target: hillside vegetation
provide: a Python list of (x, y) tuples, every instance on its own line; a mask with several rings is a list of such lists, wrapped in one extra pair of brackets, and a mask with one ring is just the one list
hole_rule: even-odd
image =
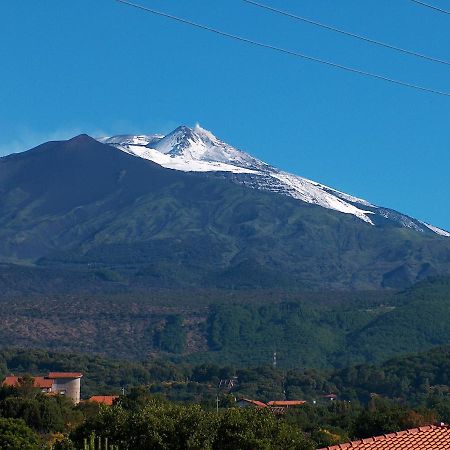
[[(132, 362), (83, 354), (71, 354), (40, 350), (4, 349), (0, 351), (0, 378), (9, 373), (42, 375), (52, 371), (79, 371), (83, 372), (82, 394), (85, 399), (93, 395), (120, 394), (123, 388), (128, 391), (138, 387), (147, 387), (153, 393), (174, 401), (193, 402), (214, 405), (216, 394), (220, 394), (222, 402), (226, 402), (228, 393), (238, 397), (249, 397), (266, 401), (285, 398), (290, 399), (319, 400), (322, 395), (333, 393), (341, 400), (350, 400), (366, 404), (375, 396), (401, 401), (409, 405), (415, 406), (430, 401), (438, 402), (450, 398), (450, 344), (420, 353), (392, 358), (380, 364), (362, 364), (331, 370), (273, 368), (269, 365), (251, 368), (232, 365), (175, 363), (161, 358), (152, 360)], [(228, 379), (237, 376), (237, 383), (230, 389), (219, 385), (220, 380)], [(445, 421), (450, 421), (450, 410)]]
[[(252, 369), (210, 365), (176, 364), (161, 360), (125, 364), (121, 361), (88, 356), (29, 350), (5, 350), (0, 353), (0, 376), (7, 372), (39, 374), (55, 370), (83, 370), (82, 391), (84, 398), (94, 394), (120, 394), (124, 387), (126, 394), (120, 396), (113, 407), (101, 408), (91, 403), (83, 403), (74, 408), (64, 397), (46, 397), (31, 387), (26, 375), (18, 388), (0, 388), (0, 442), (9, 442), (13, 438), (17, 449), (21, 441), (33, 443), (29, 450), (41, 448), (37, 443), (41, 440), (48, 442), (57, 441), (56, 450), (81, 448), (85, 439), (108, 438), (110, 444), (119, 443), (121, 448), (143, 449), (148, 447), (165, 449), (188, 448), (244, 448), (261, 449), (274, 448), (311, 449), (359, 438), (382, 434), (442, 421), (450, 422), (450, 345), (419, 354), (391, 359), (380, 365), (360, 365), (332, 371), (274, 369), (266, 366)], [(234, 398), (252, 398), (264, 401), (276, 399), (305, 399), (307, 403), (297, 408), (292, 408), (279, 418), (267, 410), (238, 410)], [(219, 380), (236, 377), (232, 388), (221, 385)], [(334, 393), (337, 398), (331, 402), (324, 395)]]
[(344, 367), (354, 363), (377, 362), (401, 354), (425, 350), (438, 345), (450, 344), (450, 285), (448, 279), (430, 279), (400, 293), (378, 292), (308, 292), (304, 293), (273, 291), (224, 291), (202, 290), (187, 291), (157, 290), (135, 294), (39, 296), (17, 297), (7, 296), (0, 299), (0, 342), (3, 347), (10, 346), (32, 347), (71, 352), (89, 352), (93, 354), (139, 360), (162, 356), (173, 361), (185, 361), (195, 363), (224, 363), (241, 366), (257, 366), (271, 363), (273, 352), (277, 352), (279, 366), (286, 368), (319, 368)]
[[(402, 288), (429, 276), (450, 274), (450, 239), (429, 233), (422, 233), (382, 222), (377, 226), (371, 226), (355, 217), (296, 200), (287, 196), (251, 189), (222, 178), (170, 170), (124, 153), (85, 136), (80, 136), (68, 141), (47, 143), (27, 152), (0, 158), (0, 261), (9, 264), (29, 265), (54, 269), (58, 272), (71, 269), (65, 277), (81, 277), (84, 281), (82, 290), (106, 281), (119, 283), (124, 289), (137, 287), (249, 289), (285, 288), (294, 289), (320, 288), (345, 289)], [(97, 279), (88, 280), (93, 273)]]

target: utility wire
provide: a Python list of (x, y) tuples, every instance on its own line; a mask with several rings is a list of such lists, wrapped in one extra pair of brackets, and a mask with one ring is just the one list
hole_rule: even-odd
[(450, 62), (443, 60), (417, 52), (392, 45), (392, 44), (387, 43), (373, 39), (337, 28), (317, 21), (282, 10), (273, 7), (253, 0), (241, 0), (247, 3), (262, 9), (282, 15), (319, 27), (354, 38), (386, 48), (434, 62), (450, 66)]
[(423, 6), (434, 10), (445, 14), (450, 15), (450, 11), (448, 10), (443, 9), (431, 4), (426, 3), (418, 0), (409, 0), (415, 3)]
[(201, 29), (225, 37), (263, 48), (272, 50), (292, 56), (315, 62), (356, 74), (381, 80), (394, 84), (426, 92), (443, 96), (450, 97), (450, 92), (442, 91), (398, 80), (374, 73), (368, 72), (329, 61), (306, 55), (302, 53), (252, 40), (241, 36), (232, 34), (179, 17), (175, 16), (124, 0), (115, 0), (118, 2), (128, 6), (133, 7), (163, 17)]

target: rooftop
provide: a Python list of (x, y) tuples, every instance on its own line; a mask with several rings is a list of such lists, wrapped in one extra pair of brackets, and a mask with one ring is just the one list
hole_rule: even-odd
[[(41, 388), (52, 389), (55, 379), (74, 379), (83, 377), (82, 373), (76, 372), (51, 372), (46, 376), (33, 376), (29, 377), (33, 380), (33, 386), (37, 388)], [(20, 376), (9, 375), (11, 376), (6, 376), (1, 385), (8, 386), (12, 386), (16, 387), (20, 385), (20, 380), (24, 377)]]
[(269, 401), (267, 404), (270, 406), (295, 406), (302, 405), (306, 403), (306, 401), (302, 400), (279, 400), (277, 401)]
[(47, 378), (51, 379), (68, 378), (80, 378), (84, 375), (82, 373), (74, 372), (50, 372), (47, 377)]
[[(36, 377), (32, 377), (33, 382), (33, 386), (37, 388), (52, 388), (53, 382), (51, 379), (48, 379), (44, 377), (40, 377), (38, 376)], [(3, 381), (3, 385), (6, 386), (14, 386), (14, 387), (19, 385), (19, 379), (23, 377), (15, 376), (7, 376)]]
[(407, 430), (359, 440), (324, 448), (319, 450), (341, 450), (348, 449), (371, 450), (388, 450), (392, 449), (399, 450), (437, 450), (450, 449), (450, 425), (440, 424), (421, 427)]
[(239, 401), (245, 402), (251, 404), (252, 404), (255, 406), (263, 408), (267, 407), (267, 405), (261, 401), (244, 398), (239, 399)]
[(116, 399), (120, 397), (116, 395), (107, 395), (103, 396), (93, 396), (91, 397), (86, 401), (98, 403), (106, 405), (111, 406)]

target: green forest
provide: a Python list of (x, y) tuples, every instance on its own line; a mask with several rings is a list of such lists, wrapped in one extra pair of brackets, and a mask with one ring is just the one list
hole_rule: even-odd
[[(13, 372), (23, 376), (18, 388), (0, 388), (0, 449), (82, 449), (92, 441), (117, 445), (119, 449), (176, 449), (180, 448), (203, 449), (313, 449), (353, 439), (391, 432), (441, 421), (450, 422), (450, 345), (418, 354), (391, 359), (379, 365), (360, 365), (328, 371), (273, 368), (269, 366), (254, 368), (240, 368), (229, 366), (179, 364), (162, 360), (138, 363), (43, 351), (3, 350), (0, 354), (1, 375)], [(119, 394), (125, 390), (112, 407), (83, 402), (74, 407), (65, 397), (48, 397), (33, 388), (28, 374), (43, 374), (52, 370), (75, 370), (83, 371), (82, 396), (86, 398), (94, 394)], [(266, 409), (239, 409), (235, 400), (240, 398), (251, 398), (266, 401), (277, 399), (304, 399), (308, 403), (296, 408), (290, 408), (281, 417)], [(237, 381), (232, 388), (222, 386), (220, 380), (233, 378)], [(331, 401), (323, 395), (334, 393), (337, 399)]]
[[(23, 378), (19, 388), (0, 388), (0, 448), (74, 450), (109, 446), (110, 450), (155, 448), (160, 449), (315, 449), (345, 441), (437, 422), (450, 422), (450, 280), (446, 278), (430, 278), (402, 291), (317, 291), (203, 290), (187, 291), (161, 290), (107, 295), (103, 292), (91, 295), (1, 296), (0, 316), (4, 325), (0, 331), (0, 377), (13, 373)], [(119, 395), (112, 408), (84, 402), (75, 407), (62, 397), (48, 397), (31, 387), (30, 375), (44, 375), (51, 371), (82, 371), (82, 399), (95, 395)], [(267, 409), (244, 409), (237, 406), (243, 397), (266, 402), (273, 400), (305, 400), (305, 404), (278, 415)], [(275, 351), (277, 355), (276, 367), (272, 362)]]
[(271, 363), (273, 352), (277, 353), (279, 367), (332, 369), (362, 363), (381, 362), (398, 355), (426, 350), (436, 346), (450, 344), (450, 282), (448, 278), (430, 278), (400, 292), (390, 291), (312, 291), (308, 292), (244, 290), (234, 291), (206, 290), (154, 290), (146, 292), (81, 295), (56, 295), (0, 296), (0, 342), (4, 348), (13, 346), (76, 353), (83, 352), (99, 356), (140, 361), (157, 357), (175, 362), (229, 364), (241, 367), (254, 367)]

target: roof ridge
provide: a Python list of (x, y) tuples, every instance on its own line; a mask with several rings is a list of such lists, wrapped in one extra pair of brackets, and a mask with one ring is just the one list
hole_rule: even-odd
[(422, 432), (433, 430), (443, 429), (450, 430), (450, 424), (441, 422), (437, 423), (408, 429), (390, 433), (386, 433), (381, 435), (373, 436), (361, 439), (356, 440), (349, 442), (325, 447), (318, 450), (340, 450), (352, 448), (357, 447), (361, 444), (366, 444), (378, 441), (382, 441), (401, 436), (418, 434)]

